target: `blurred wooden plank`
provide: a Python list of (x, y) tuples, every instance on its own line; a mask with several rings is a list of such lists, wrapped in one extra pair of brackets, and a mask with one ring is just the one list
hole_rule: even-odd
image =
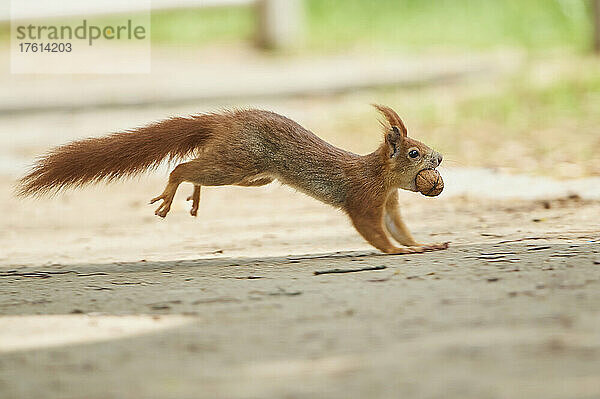
[[(78, 110), (82, 109), (156, 105), (160, 104), (245, 103), (270, 98), (335, 95), (376, 88), (409, 87), (444, 84), (458, 80), (487, 79), (507, 73), (512, 73), (523, 64), (520, 53), (501, 52), (494, 54), (472, 54), (468, 57), (460, 56), (384, 56), (363, 55), (318, 57), (314, 56), (276, 58), (261, 56), (253, 57), (245, 52), (236, 58), (228, 58), (204, 56), (197, 52), (183, 53), (167, 48), (155, 48), (152, 52), (152, 74), (125, 75), (96, 75), (92, 79), (85, 75), (28, 75), (17, 76), (0, 72), (0, 115), (39, 111)], [(135, 48), (131, 46), (123, 56), (136, 60)], [(114, 49), (106, 52), (106, 57), (115, 57)]]
[[(257, 0), (140, 0), (125, 2), (121, 0), (104, 0), (101, 2), (91, 2), (76, 0), (63, 0), (58, 4), (54, 2), (41, 2), (34, 8), (29, 8), (25, 10), (19, 10), (18, 19), (36, 19), (93, 15), (103, 15), (129, 13), (173, 9), (198, 8), (226, 7), (233, 6), (243, 6), (255, 4)], [(10, 20), (11, 14), (0, 14), (0, 19)]]
[(199, 8), (218, 7), (239, 6), (255, 4), (256, 0), (152, 0), (152, 9), (184, 8)]
[(258, 25), (257, 38), (259, 46), (270, 49), (274, 49), (291, 47), (297, 44), (300, 38), (302, 23), (302, 4), (300, 0), (258, 0), (257, 4), (258, 12)]

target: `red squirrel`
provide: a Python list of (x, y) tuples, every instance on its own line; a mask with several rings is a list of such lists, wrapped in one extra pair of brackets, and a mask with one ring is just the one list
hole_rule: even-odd
[[(165, 159), (170, 161), (192, 159), (175, 167), (162, 194), (152, 199), (150, 203), (162, 201), (154, 214), (164, 218), (168, 213), (178, 186), (183, 182), (194, 183), (193, 194), (187, 199), (192, 201), (191, 215), (197, 216), (201, 186), (237, 185), (242, 186), (262, 186), (277, 180), (323, 202), (343, 210), (350, 218), (355, 228), (372, 246), (387, 254), (406, 254), (447, 248), (449, 243), (433, 244), (420, 244), (415, 241), (403, 221), (399, 210), (397, 189), (416, 191), (415, 176), (424, 169), (435, 169), (442, 162), (442, 155), (422, 143), (407, 136), (407, 130), (401, 118), (388, 106), (374, 105), (384, 117), (384, 140), (374, 152), (366, 155), (358, 155), (333, 146), (292, 120), (272, 112), (254, 109), (229, 111), (171, 118), (142, 127), (97, 138), (90, 138), (72, 142), (55, 148), (38, 160), (28, 174), (19, 181), (16, 194), (24, 196), (54, 193), (66, 188), (132, 176), (157, 167)], [(403, 246), (395, 246), (390, 236)]]

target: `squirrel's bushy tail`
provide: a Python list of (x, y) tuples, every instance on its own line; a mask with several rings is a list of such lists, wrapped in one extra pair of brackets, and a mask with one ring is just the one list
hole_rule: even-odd
[(193, 154), (196, 149), (204, 143), (214, 130), (214, 126), (220, 115), (206, 114), (183, 118), (179, 117), (169, 119), (143, 127), (102, 137), (79, 140), (55, 148), (36, 161), (29, 173), (20, 180), (16, 189), (16, 194), (22, 196), (50, 194), (69, 187), (77, 187), (101, 181), (110, 181), (138, 174), (156, 167), (165, 159), (172, 160), (182, 159)]

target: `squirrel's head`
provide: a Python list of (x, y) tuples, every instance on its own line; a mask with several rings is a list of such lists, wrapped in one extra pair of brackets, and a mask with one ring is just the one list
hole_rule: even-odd
[(384, 143), (380, 146), (380, 151), (386, 159), (385, 163), (387, 167), (387, 178), (392, 186), (411, 191), (417, 191), (415, 181), (417, 175), (421, 170), (437, 168), (442, 161), (442, 155), (421, 142), (408, 137), (406, 127), (397, 113), (387, 106), (373, 104), (378, 109), (385, 118), (385, 122), (381, 122), (384, 128), (385, 136)]

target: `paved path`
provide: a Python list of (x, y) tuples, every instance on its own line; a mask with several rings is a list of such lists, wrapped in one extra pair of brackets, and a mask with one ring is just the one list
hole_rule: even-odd
[(370, 55), (354, 54), (335, 56), (303, 56), (287, 57), (267, 56), (246, 49), (232, 48), (220, 48), (218, 52), (203, 50), (180, 51), (154, 47), (152, 53), (152, 74), (114, 75), (12, 75), (8, 73), (8, 65), (3, 65), (0, 71), (0, 115), (37, 111), (77, 110), (104, 107), (118, 107), (249, 100), (261, 98), (312, 95), (327, 95), (351, 92), (361, 89), (384, 87), (407, 87), (446, 82), (461, 79), (489, 78), (515, 69), (520, 63), (521, 58), (513, 53), (483, 54), (465, 54), (457, 56)]
[[(174, 261), (39, 267), (0, 274), (0, 289), (5, 292), (1, 305), (0, 390), (3, 398), (217, 398), (292, 397), (296, 398), (435, 397), (458, 398), (595, 398), (600, 396), (600, 288), (599, 241), (572, 237), (567, 241), (549, 239), (453, 246), (449, 251), (411, 256), (383, 256), (352, 252), (304, 257), (226, 258), (178, 262)], [(384, 270), (314, 276), (314, 271), (365, 267), (384, 266)]]

